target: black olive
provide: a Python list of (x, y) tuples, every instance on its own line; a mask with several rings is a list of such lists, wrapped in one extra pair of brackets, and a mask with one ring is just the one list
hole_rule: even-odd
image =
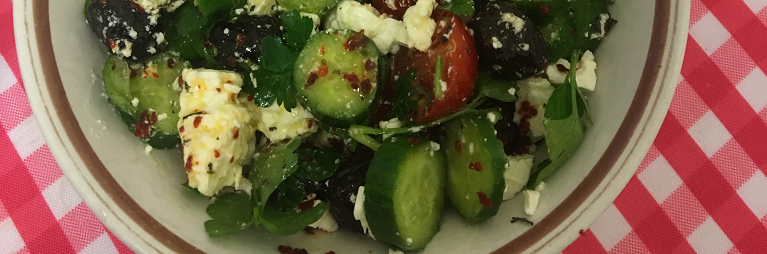
[(281, 24), (280, 20), (274, 17), (268, 16), (240, 16), (233, 22), (223, 21), (218, 23), (211, 31), (208, 39), (212, 45), (216, 47), (218, 53), (214, 59), (225, 68), (231, 70), (237, 70), (241, 63), (257, 63), (258, 59), (261, 55), (260, 47), (263, 39), (268, 36), (282, 36)]
[(502, 118), (493, 126), (496, 131), (496, 136), (503, 145), (505, 154), (510, 155), (515, 155), (528, 154), (532, 142), (529, 137), (522, 132), (517, 124), (513, 120), (515, 109), (515, 102), (503, 102), (496, 100), (490, 99), (477, 108), (484, 109), (493, 108), (501, 114)]
[(531, 77), (542, 71), (547, 64), (548, 52), (547, 42), (531, 20), (511, 2), (499, 0), (492, 0), (478, 8), (472, 20), (467, 23), (468, 27), (472, 29), (475, 43), (481, 64), (497, 76), (511, 80), (519, 80)]
[[(366, 174), (373, 156), (363, 152), (366, 155), (355, 154), (353, 159), (346, 160), (341, 162), (338, 169), (334, 175), (330, 177), (328, 184), (327, 198), (331, 205), (330, 210), (333, 217), (339, 225), (339, 227), (358, 232), (363, 232), (362, 226), (358, 220), (355, 220), (353, 213), (356, 200), (351, 197), (356, 196), (360, 186), (364, 186)], [(364, 148), (358, 147), (358, 150)]]
[(165, 43), (163, 34), (160, 29), (160, 14), (151, 15), (145, 12), (144, 9), (130, 0), (92, 0), (87, 7), (87, 21), (92, 30), (100, 41), (108, 47), (108, 52), (122, 57), (131, 62), (142, 62), (155, 53), (160, 52)]

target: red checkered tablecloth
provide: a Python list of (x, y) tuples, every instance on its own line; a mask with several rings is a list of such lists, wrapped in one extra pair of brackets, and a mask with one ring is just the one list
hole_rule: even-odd
[[(667, 117), (652, 147), (637, 172), (617, 199), (588, 230), (563, 252), (572, 253), (767, 253), (767, 124), (767, 0), (692, 0), (690, 27), (686, 54), (681, 78)], [(11, 0), (0, 0), (0, 189), (0, 253), (132, 253), (129, 249), (104, 227), (77, 195), (55, 162), (38, 129), (26, 97), (21, 80), (13, 36)]]

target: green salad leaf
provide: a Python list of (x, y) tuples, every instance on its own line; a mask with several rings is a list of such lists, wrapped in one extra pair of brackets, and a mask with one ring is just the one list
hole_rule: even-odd
[(269, 204), (274, 205), (281, 211), (285, 211), (294, 210), (302, 203), (307, 196), (306, 192), (299, 182), (298, 178), (294, 176), (290, 176), (280, 183), (275, 191), (271, 196), (273, 198)]
[(586, 126), (586, 121), (590, 121), (589, 116), (588, 102), (584, 95), (580, 92), (576, 82), (576, 68), (579, 52), (574, 52), (572, 57), (570, 70), (565, 80), (564, 84), (555, 89), (548, 101), (545, 113), (544, 126), (548, 133), (545, 139), (548, 150), (549, 159), (539, 164), (538, 169), (531, 177), (528, 183), (527, 187), (531, 189), (535, 188), (538, 184), (549, 176), (565, 162), (579, 146), (582, 142)]
[(253, 209), (253, 205), (251, 200), (247, 193), (241, 192), (225, 193), (217, 197), (214, 202), (207, 207), (206, 212), (212, 219), (205, 222), (205, 228), (210, 237), (216, 237), (247, 228), (254, 223)]
[(305, 210), (299, 212), (295, 210), (289, 211), (281, 211), (272, 207), (268, 206), (263, 210), (261, 221), (265, 228), (271, 232), (280, 235), (290, 235), (298, 232), (320, 219), (325, 212), (330, 208), (329, 203), (325, 202), (321, 202), (309, 209)]
[(440, 3), (439, 8), (441, 9), (450, 11), (457, 15), (470, 15), (475, 11), (474, 4), (474, 0), (447, 0)]
[(261, 49), (262, 55), (259, 59), (259, 69), (253, 72), (250, 84), (243, 86), (243, 90), (248, 93), (254, 94), (254, 100), (258, 106), (266, 107), (274, 103), (282, 105), (289, 111), (297, 106), (296, 95), (297, 91), (293, 85), (293, 68), (301, 49), (302, 49), (311, 35), (313, 28), (313, 22), (311, 18), (302, 16), (296, 11), (281, 13), (280, 18), (285, 29), (285, 33), (282, 38), (273, 36), (267, 36), (262, 42)]
[(480, 70), (477, 74), (476, 85), (475, 91), (478, 91), (478, 94), (494, 99), (504, 102), (513, 102), (517, 100), (516, 96), (512, 92), (518, 88), (515, 82), (511, 81), (503, 80), (494, 78), (488, 71), (484, 70)]
[(393, 106), (392, 111), (387, 114), (386, 118), (389, 119), (397, 117), (402, 121), (408, 120), (408, 115), (412, 109), (413, 109), (417, 106), (417, 102), (412, 99), (412, 92), (414, 89), (411, 83), (415, 80), (417, 76), (417, 72), (413, 70), (408, 72), (404, 75), (400, 76), (395, 82), (394, 93), (392, 102)]
[(299, 169), (293, 174), (298, 177), (314, 181), (321, 181), (326, 179), (334, 173), (338, 167), (341, 158), (341, 154), (331, 151), (310, 146), (300, 147), (297, 152), (299, 155)]
[(298, 154), (293, 153), (301, 143), (301, 138), (297, 138), (285, 143), (274, 144), (268, 148), (268, 152), (257, 155), (252, 166), (253, 169), (250, 174), (250, 179), (253, 185), (252, 195), (255, 201), (255, 206), (253, 209), (253, 213), (257, 220), (260, 216), (270, 196), (284, 180), (294, 173), (298, 167)]
[(228, 0), (224, 1), (220, 0), (196, 0), (194, 1), (199, 9), (200, 13), (207, 18), (214, 18), (225, 17), (229, 16), (232, 11), (239, 8), (243, 8), (247, 2), (247, 0)]

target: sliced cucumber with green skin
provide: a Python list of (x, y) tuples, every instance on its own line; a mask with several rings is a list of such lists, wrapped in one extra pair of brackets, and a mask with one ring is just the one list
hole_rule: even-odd
[(154, 148), (168, 148), (177, 146), (180, 142), (177, 129), (179, 106), (179, 94), (181, 89), (179, 79), (184, 68), (188, 68), (189, 64), (173, 54), (161, 54), (151, 58), (142, 66), (133, 68), (125, 61), (113, 56), (107, 60), (103, 72), (106, 94), (119, 113), (121, 118), (135, 135)]
[(503, 194), (505, 186), (504, 176), (506, 160), (502, 142), (497, 139), (493, 127), (502, 115), (493, 111), (478, 111), (468, 113), (445, 124), (446, 134), (442, 143), (447, 159), (448, 171), (447, 196), (460, 215), (469, 222), (480, 222), (495, 216), (503, 200)]
[(313, 35), (299, 54), (294, 70), (294, 83), (304, 105), (322, 122), (335, 127), (345, 128), (353, 124), (362, 123), (366, 124), (376, 100), (376, 95), (378, 91), (378, 50), (374, 43), (362, 34), (347, 30), (333, 31), (327, 30)]
[(377, 151), (370, 165), (366, 178), (364, 208), (367, 221), (370, 229), (376, 240), (399, 247), (405, 250), (422, 250), (438, 230), (440, 221), (444, 207), (445, 184), (446, 178), (444, 153), (440, 151), (438, 144), (431, 141), (403, 136), (395, 136), (386, 139)]
[(284, 10), (289, 11), (297, 10), (297, 11), (317, 14), (319, 15), (323, 15), (328, 12), (331, 8), (335, 7), (339, 0), (309, 0), (311, 1), (303, 0), (277, 0), (277, 2)]

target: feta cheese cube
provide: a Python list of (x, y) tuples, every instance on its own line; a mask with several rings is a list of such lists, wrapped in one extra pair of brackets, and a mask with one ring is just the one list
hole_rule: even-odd
[[(519, 88), (517, 91), (516, 112), (515, 110), (513, 121), (521, 126), (527, 126), (522, 131), (526, 133), (534, 141), (544, 137), (547, 133), (543, 125), (545, 110), (545, 106), (554, 90), (554, 88), (546, 79), (534, 77), (517, 82)], [(521, 111), (524, 115), (520, 114)]]
[(505, 184), (503, 199), (506, 200), (513, 198), (515, 194), (521, 190), (529, 180), (532, 167), (534, 163), (534, 155), (525, 154), (527, 155), (511, 156), (507, 157), (507, 162), (505, 166), (506, 171), (504, 172)]
[[(581, 58), (579, 63), (577, 64), (576, 77), (576, 82), (578, 87), (589, 91), (594, 91), (597, 82), (596, 71), (597, 65), (593, 53), (590, 51), (586, 51)], [(554, 64), (547, 66), (545, 73), (547, 74), (549, 81), (553, 84), (563, 84), (568, 73), (568, 71), (571, 66), (570, 62), (564, 59), (560, 59)]]
[(536, 212), (539, 202), (540, 197), (540, 193), (539, 191), (531, 190), (525, 190), (524, 192), (525, 202), (524, 206), (524, 210), (526, 214), (531, 216)]
[(337, 231), (339, 227), (337, 223), (331, 215), (329, 210), (327, 210), (322, 216), (319, 220), (307, 226), (314, 228), (317, 228), (327, 232), (333, 232)]
[(269, 107), (263, 108), (259, 107), (256, 111), (256, 118), (258, 122), (257, 129), (273, 142), (287, 139), (291, 139), (301, 135), (313, 133), (317, 131), (318, 125), (312, 114), (299, 104), (289, 112), (285, 109), (283, 105), (277, 105), (277, 103), (273, 103)]

